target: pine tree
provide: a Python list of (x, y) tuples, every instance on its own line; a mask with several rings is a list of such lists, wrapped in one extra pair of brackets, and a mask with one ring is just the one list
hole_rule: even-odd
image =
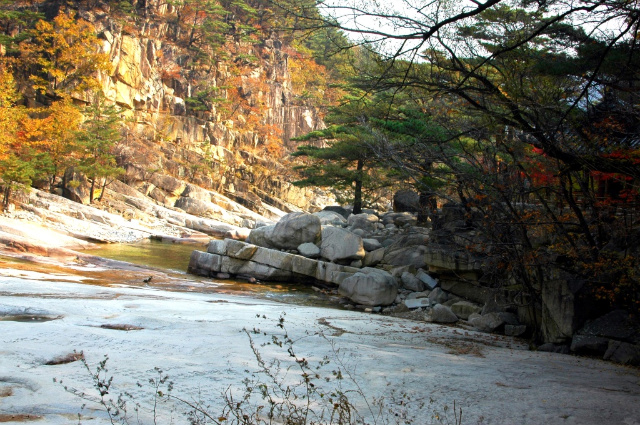
[(105, 104), (104, 96), (99, 96), (93, 105), (86, 109), (86, 119), (77, 135), (78, 154), (79, 158), (77, 170), (84, 174), (91, 184), (89, 199), (93, 203), (97, 183), (102, 182), (99, 200), (102, 200), (106, 186), (116, 177), (124, 172), (123, 168), (118, 167), (112, 151), (114, 146), (120, 138), (120, 120), (115, 107)]

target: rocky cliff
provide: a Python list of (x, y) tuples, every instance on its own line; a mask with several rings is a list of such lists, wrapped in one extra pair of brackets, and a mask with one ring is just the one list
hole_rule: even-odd
[(127, 170), (122, 180), (166, 206), (174, 207), (186, 188), (166, 183), (168, 176), (219, 192), (258, 212), (265, 212), (265, 203), (281, 210), (315, 209), (318, 198), (311, 190), (291, 186), (291, 173), (287, 161), (291, 138), (322, 127), (321, 111), (293, 93), (288, 63), (291, 48), (278, 39), (277, 33), (273, 32), (266, 38), (252, 42), (229, 39), (225, 42), (226, 59), (194, 60), (194, 50), (180, 42), (176, 27), (183, 6), (174, 6), (158, 0), (134, 3), (134, 15), (118, 15), (108, 2), (95, 2), (92, 8), (81, 2), (78, 16), (93, 24), (112, 63), (112, 72), (99, 76), (106, 96), (122, 108), (127, 119), (126, 133), (118, 147), (118, 162)]

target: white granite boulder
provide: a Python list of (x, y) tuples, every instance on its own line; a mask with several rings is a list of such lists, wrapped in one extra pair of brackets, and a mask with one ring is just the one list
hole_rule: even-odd
[(342, 215), (334, 211), (324, 210), (313, 213), (313, 215), (319, 218), (322, 225), (328, 225), (332, 226), (343, 227), (346, 225), (347, 221)]
[(246, 241), (252, 244), (267, 248), (274, 248), (273, 244), (271, 243), (272, 235), (275, 225), (270, 225), (257, 228), (250, 231), (249, 236)]
[(319, 240), (321, 232), (321, 226), (319, 218), (311, 214), (300, 212), (293, 212), (284, 216), (276, 223), (272, 232), (270, 242), (275, 248), (282, 249), (296, 249), (300, 245), (307, 242), (314, 243)]
[(308, 258), (318, 258), (320, 255), (320, 248), (315, 244), (308, 242), (298, 245), (297, 249), (300, 254), (301, 255)]
[(350, 215), (347, 221), (348, 226), (352, 231), (360, 229), (368, 233), (372, 232), (376, 230), (379, 219), (376, 215), (372, 214), (363, 213), (361, 214), (354, 214)]
[(362, 238), (350, 232), (340, 228), (326, 226), (322, 228), (321, 256), (330, 261), (338, 263), (350, 263), (354, 261), (362, 260), (365, 256), (365, 251), (363, 245)]
[(364, 268), (352, 276), (345, 279), (339, 286), (339, 293), (356, 303), (369, 306), (388, 305), (392, 304), (397, 296), (398, 286), (396, 279), (390, 274), (383, 270), (372, 268)]

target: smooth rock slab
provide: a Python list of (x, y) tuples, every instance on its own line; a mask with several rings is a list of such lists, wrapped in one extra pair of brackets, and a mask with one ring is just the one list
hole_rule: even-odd
[[(333, 362), (318, 373), (331, 377), (336, 347), (343, 353), (355, 353), (356, 364), (349, 369), (368, 398), (387, 398), (391, 389), (398, 389), (414, 400), (428, 400), (434, 393), (439, 395), (433, 404), (420, 411), (417, 403), (406, 403), (407, 412), (413, 424), (440, 424), (432, 416), (432, 409), (442, 410), (444, 405), (463, 407), (464, 423), (574, 425), (635, 424), (640, 416), (640, 378), (636, 370), (595, 359), (528, 351), (524, 343), (512, 339), (485, 335), (472, 331), (462, 336), (455, 328), (322, 307), (293, 306), (253, 297), (211, 292), (173, 292), (158, 288), (153, 290), (125, 286), (109, 287), (63, 282), (56, 275), (49, 281), (15, 278), (2, 275), (3, 305), (12, 308), (31, 307), (55, 312), (65, 318), (41, 324), (1, 322), (0, 345), (3, 349), (0, 376), (15, 378), (14, 395), (1, 398), (2, 412), (28, 412), (42, 415), (39, 425), (66, 425), (77, 422), (77, 415), (83, 402), (65, 391), (52, 379), (64, 376), (65, 385), (92, 390), (92, 382), (81, 363), (44, 367), (41, 360), (53, 358), (72, 348), (83, 351), (90, 365), (95, 366), (107, 353), (109, 373), (114, 377), (114, 395), (126, 390), (147, 407), (152, 392), (146, 380), (156, 377), (152, 369), (157, 365), (167, 372), (174, 383), (174, 393), (201, 400), (211, 406), (209, 412), (217, 414), (225, 404), (219, 395), (229, 388), (242, 392), (242, 379), (250, 376), (243, 371), (258, 368), (243, 328), (258, 328), (270, 335), (282, 333), (276, 319), (286, 310), (285, 323), (288, 333), (295, 341), (295, 352), (313, 363), (327, 355)], [(280, 359), (291, 375), (296, 365), (286, 352), (272, 345), (259, 346), (269, 340), (256, 334), (256, 341), (265, 360)], [(138, 332), (116, 332), (86, 325), (107, 323), (104, 317), (116, 317), (146, 329)], [(468, 343), (469, 339), (481, 348), (483, 357), (452, 353), (447, 344)], [(173, 405), (159, 404), (163, 418), (173, 417), (176, 425), (189, 424), (188, 419), (178, 414), (170, 416)], [(367, 423), (375, 423), (363, 400), (349, 396)], [(109, 417), (102, 411), (92, 409), (90, 424), (110, 425)], [(152, 412), (141, 409), (141, 423), (153, 423)], [(355, 396), (357, 388), (345, 381), (344, 389)], [(425, 386), (425, 377), (438, 376), (444, 379), (431, 379)], [(333, 380), (322, 389), (335, 389)], [(188, 353), (188, 361), (182, 356), (176, 352)], [(299, 381), (299, 375), (292, 375), (291, 381)]]
[(420, 280), (426, 287), (426, 288), (434, 290), (433, 289), (438, 285), (438, 281), (432, 277), (423, 270), (421, 269), (420, 268), (416, 274), (416, 278)]
[(413, 298), (409, 299), (405, 299), (403, 302), (406, 307), (410, 309), (429, 307), (431, 307), (432, 304), (430, 299), (428, 298)]

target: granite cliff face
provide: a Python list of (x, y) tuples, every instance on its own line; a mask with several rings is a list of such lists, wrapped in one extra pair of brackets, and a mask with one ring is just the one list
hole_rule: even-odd
[[(283, 210), (314, 209), (317, 196), (311, 190), (296, 188), (290, 184), (291, 172), (286, 163), (287, 153), (292, 147), (291, 138), (324, 126), (321, 111), (293, 94), (288, 66), (290, 48), (274, 35), (257, 43), (233, 41), (225, 46), (229, 50), (227, 59), (200, 64), (188, 56), (193, 53), (176, 41), (174, 25), (181, 8), (156, 0), (149, 0), (137, 9), (137, 18), (118, 19), (107, 3), (98, 2), (98, 6), (78, 10), (78, 16), (94, 24), (102, 42), (102, 50), (109, 55), (113, 66), (110, 75), (101, 75), (100, 80), (107, 97), (125, 110), (128, 121), (126, 134), (118, 148), (118, 161), (126, 170), (124, 181), (166, 206), (174, 207), (186, 189), (178, 184), (161, 184), (173, 178), (193, 183), (204, 188), (220, 192), (258, 212), (264, 211), (263, 202)], [(214, 100), (203, 99), (202, 93), (216, 94)], [(243, 61), (240, 57), (252, 57), (250, 61)]]

